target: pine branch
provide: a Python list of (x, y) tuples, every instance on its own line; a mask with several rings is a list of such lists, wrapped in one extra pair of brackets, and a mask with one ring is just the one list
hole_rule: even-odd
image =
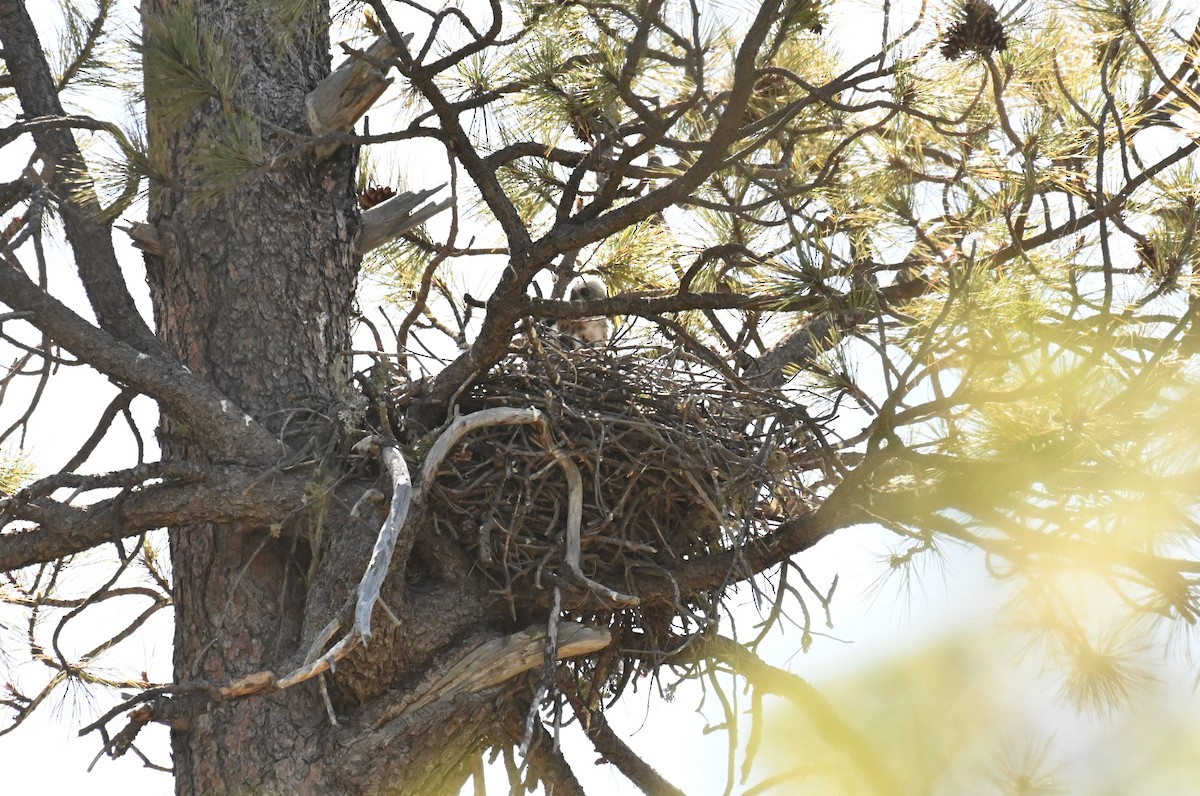
[[(50, 176), (51, 189), (63, 200), (60, 205), (67, 238), (75, 254), (76, 265), (101, 328), (140, 351), (166, 357), (164, 348), (140, 316), (126, 285), (112, 242), (109, 222), (105, 222), (82, 154), (69, 130), (56, 128), (42, 128), (32, 132), (35, 142), (54, 167)], [(36, 31), (23, 3), (16, 0), (0, 0), (0, 39), (17, 94), (26, 115), (31, 118), (46, 117), (63, 118), (65, 114)]]
[(164, 410), (190, 427), (197, 440), (216, 457), (228, 457), (250, 463), (271, 461), (282, 452), (279, 442), (257, 422), (209, 384), (197, 377), (177, 362), (140, 352), (92, 325), (34, 284), (9, 252), (0, 252), (0, 299), (15, 310), (29, 313), (29, 322), (76, 356), (117, 382), (135, 389), (158, 400)]
[[(151, 466), (145, 470), (101, 478), (55, 476), (34, 488), (28, 497), (21, 493), (0, 499), (0, 520), (32, 523), (34, 527), (0, 535), (0, 571), (11, 571), (34, 564), (51, 562), (118, 539), (138, 536), (146, 531), (169, 526), (179, 528), (208, 523), (228, 522), (267, 528), (298, 509), (304, 504), (306, 477), (276, 473), (265, 479), (263, 470), (222, 465), (183, 473), (188, 479), (146, 484), (145, 480), (174, 472)], [(78, 508), (37, 494), (52, 486), (75, 485), (94, 488), (121, 483), (127, 487), (120, 496)], [(137, 490), (127, 489), (137, 483)]]

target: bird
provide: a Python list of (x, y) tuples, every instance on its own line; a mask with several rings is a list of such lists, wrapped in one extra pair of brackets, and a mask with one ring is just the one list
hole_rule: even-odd
[[(559, 319), (554, 323), (555, 328), (565, 340), (573, 340), (577, 344), (593, 346), (603, 346), (609, 341), (611, 333), (611, 321), (605, 316), (594, 316), (574, 319)], [(572, 302), (602, 299), (608, 297), (608, 290), (603, 281), (594, 275), (587, 275), (575, 278), (567, 287), (567, 300)]]

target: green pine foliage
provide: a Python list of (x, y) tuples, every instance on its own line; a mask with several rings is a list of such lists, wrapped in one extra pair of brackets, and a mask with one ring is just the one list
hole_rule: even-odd
[(98, 87), (107, 88), (113, 87), (121, 79), (114, 69), (114, 55), (106, 35), (111, 27), (106, 24), (115, 4), (115, 0), (95, 0), (93, 8), (85, 11), (81, 4), (72, 0), (63, 5), (64, 24), (61, 30), (58, 45), (53, 51), (55, 61), (53, 66), (59, 91), (69, 86), (76, 88)]
[(14, 494), (30, 481), (35, 471), (30, 456), (20, 451), (5, 450), (0, 451), (0, 496)]
[(215, 101), (232, 110), (240, 76), (233, 66), (227, 47), (216, 33), (202, 28), (195, 15), (190, 0), (183, 0), (158, 13), (145, 17), (143, 35), (137, 46), (147, 71), (153, 71), (157, 79), (148, 83), (146, 102), (153, 104), (164, 117), (164, 124), (178, 124), (185, 120), (202, 102)]

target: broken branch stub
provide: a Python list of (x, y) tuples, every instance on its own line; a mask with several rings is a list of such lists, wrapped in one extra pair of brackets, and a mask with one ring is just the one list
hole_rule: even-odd
[[(351, 131), (358, 120), (374, 103), (393, 81), (385, 75), (388, 67), (386, 61), (397, 56), (399, 51), (386, 35), (378, 37), (365, 51), (353, 51), (346, 48), (351, 54), (336, 70), (318, 84), (306, 97), (306, 106), (310, 128), (315, 135)], [(335, 151), (341, 144), (331, 143), (316, 149), (317, 158), (323, 159)], [(410, 33), (403, 38), (406, 45), (411, 38)]]
[(418, 208), (420, 204), (444, 187), (440, 185), (434, 188), (415, 192), (403, 192), (367, 210), (362, 213), (362, 228), (358, 246), (358, 254), (364, 255), (405, 233), (450, 206), (451, 202), (449, 198)]
[[(463, 693), (475, 693), (503, 683), (543, 663), (547, 644), (547, 631), (541, 627), (531, 627), (511, 635), (486, 642), (462, 657), (415, 702), (404, 709), (403, 714), (409, 714), (439, 700), (444, 700)], [(589, 626), (574, 622), (563, 622), (559, 627), (558, 643), (554, 650), (555, 660), (562, 660), (590, 654), (608, 646), (613, 641), (610, 629)]]
[[(401, 192), (390, 199), (363, 212), (361, 217), (362, 227), (356, 254), (362, 256), (407, 232), (450, 206), (452, 201), (448, 198), (420, 207), (421, 203), (442, 189), (444, 184), (434, 188), (411, 192)], [(155, 227), (145, 222), (133, 222), (126, 226), (118, 227), (130, 237), (136, 247), (152, 256), (162, 256), (164, 252), (162, 242)]]

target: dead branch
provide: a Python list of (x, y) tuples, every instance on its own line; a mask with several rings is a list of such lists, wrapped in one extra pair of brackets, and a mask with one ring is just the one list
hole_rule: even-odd
[(27, 276), (10, 252), (2, 252), (6, 267), (0, 267), (0, 300), (15, 310), (32, 313), (31, 323), (62, 347), (108, 376), (156, 399), (166, 411), (191, 427), (199, 438), (208, 442), (215, 457), (262, 464), (275, 460), (282, 452), (279, 442), (271, 433), (210, 384), (196, 376), (172, 358), (148, 354), (96, 327), (44, 291)]
[(450, 198), (441, 200), (417, 209), (420, 204), (444, 187), (440, 186), (422, 191), (401, 193), (390, 199), (365, 211), (362, 215), (362, 230), (357, 250), (360, 255), (364, 255), (404, 234), (430, 218), (451, 206)]
[(566, 475), (568, 486), (568, 499), (566, 541), (566, 561), (573, 575), (589, 588), (611, 601), (620, 605), (635, 606), (640, 604), (640, 598), (619, 593), (587, 577), (583, 572), (580, 565), (581, 553), (580, 535), (583, 510), (583, 489), (582, 480), (578, 466), (564, 455), (557, 462)]
[[(494, 639), (468, 652), (453, 665), (415, 702), (405, 706), (402, 713), (377, 723), (376, 729), (382, 724), (418, 710), (438, 700), (444, 700), (463, 693), (473, 694), (503, 683), (542, 664), (548, 638), (546, 627), (535, 626), (503, 638)], [(611, 643), (612, 635), (606, 628), (596, 628), (573, 622), (563, 622), (558, 625), (558, 638), (555, 650), (556, 661), (590, 654), (606, 647)]]
[[(352, 130), (356, 122), (375, 102), (393, 81), (385, 75), (389, 67), (387, 62), (399, 53), (387, 36), (378, 36), (364, 52), (342, 45), (349, 57), (307, 95), (305, 102), (311, 131), (318, 136), (333, 132), (346, 132)], [(338, 148), (339, 144), (326, 144), (314, 151), (318, 160), (327, 157)], [(412, 34), (408, 34), (402, 39), (405, 45), (411, 40)]]
[(449, 426), (440, 434), (431, 449), (422, 468), (422, 477), (419, 494), (415, 502), (423, 502), (440, 466), (453, 447), (466, 435), (475, 430), (496, 425), (529, 424), (541, 422), (543, 414), (535, 407), (522, 408), (498, 407), (480, 410), (466, 415), (459, 414), (456, 406), (456, 414)]
[[(380, 456), (392, 485), (392, 497), (388, 514), (381, 528), (373, 549), (371, 557), (358, 588), (355, 612), (355, 629), (365, 645), (371, 637), (371, 616), (390, 566), (397, 542), (404, 528), (412, 496), (412, 486), (408, 467), (397, 445), (389, 444), (382, 447)], [(405, 559), (412, 542), (410, 538), (403, 546)]]
[[(362, 227), (357, 249), (359, 256), (364, 255), (404, 234), (450, 206), (451, 199), (440, 200), (419, 208), (420, 204), (442, 189), (444, 184), (433, 188), (412, 192), (403, 192), (363, 212), (361, 218)], [(136, 247), (152, 256), (162, 256), (162, 244), (157, 231), (152, 225), (144, 222), (133, 222), (128, 225), (118, 227), (132, 239)]]

